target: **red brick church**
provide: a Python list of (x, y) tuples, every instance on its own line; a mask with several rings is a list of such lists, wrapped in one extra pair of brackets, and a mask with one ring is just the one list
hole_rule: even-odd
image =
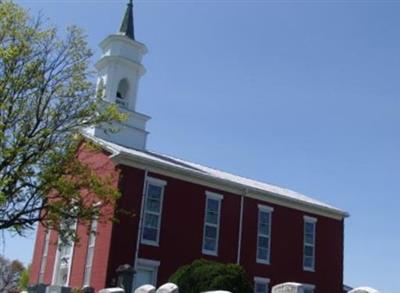
[(273, 285), (290, 281), (307, 285), (307, 293), (343, 293), (343, 263), (344, 219), (348, 216), (346, 212), (291, 190), (256, 181), (151, 151), (146, 149), (147, 130), (146, 123), (151, 117), (137, 112), (136, 105), (139, 81), (145, 70), (142, 64), (142, 57), (147, 51), (146, 46), (135, 39), (133, 20), (133, 7), (130, 1), (119, 32), (105, 38), (100, 44), (103, 54), (96, 64), (98, 75), (98, 86), (102, 89), (105, 102), (118, 104), (122, 112), (128, 113), (129, 118), (120, 125), (121, 131), (113, 134), (106, 133), (99, 127), (92, 128), (86, 136), (101, 145), (103, 151), (85, 158), (92, 166), (101, 165), (106, 172), (120, 171), (115, 182), (122, 194), (117, 207), (134, 212), (136, 217), (121, 216), (119, 223), (92, 222), (92, 230), (97, 232), (89, 235), (83, 225), (75, 224), (80, 240), (79, 244), (56, 246), (58, 236), (56, 232), (38, 228), (30, 279), (32, 284), (40, 283), (79, 288), (89, 286), (98, 290), (115, 284), (117, 267), (123, 264), (130, 264), (135, 269), (134, 288), (146, 283), (157, 285), (164, 283), (179, 267), (201, 258), (227, 263), (237, 263), (244, 267), (254, 286), (254, 293), (267, 293)]

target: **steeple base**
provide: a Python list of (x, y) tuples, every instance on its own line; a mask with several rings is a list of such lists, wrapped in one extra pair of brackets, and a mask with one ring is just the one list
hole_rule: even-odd
[(149, 133), (145, 130), (146, 128), (146, 124), (150, 117), (146, 115), (136, 112), (125, 109), (119, 109), (120, 111), (128, 116), (127, 120), (120, 123), (113, 123), (111, 127), (116, 130), (116, 132), (106, 131), (101, 126), (97, 126), (89, 130), (89, 133), (94, 136), (114, 143), (120, 145), (130, 148), (140, 150), (145, 150), (146, 148), (147, 137)]

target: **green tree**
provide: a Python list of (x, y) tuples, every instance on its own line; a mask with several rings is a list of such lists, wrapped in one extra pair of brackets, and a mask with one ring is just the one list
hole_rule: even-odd
[(225, 290), (234, 293), (252, 293), (253, 289), (244, 270), (241, 266), (234, 264), (224, 264), (216, 262), (204, 260), (195, 260), (192, 264), (180, 267), (170, 278), (169, 281), (178, 285), (180, 293), (197, 293), (212, 290)]
[[(55, 27), (48, 26), (40, 17), (32, 18), (25, 9), (10, 1), (0, 1), (0, 230), (9, 231), (23, 235), (39, 222), (48, 227), (58, 231), (67, 238), (75, 236), (68, 225), (62, 225), (77, 219), (88, 222), (95, 217), (102, 219), (102, 206), (113, 205), (119, 193), (112, 183), (113, 176), (101, 176), (78, 159), (77, 154), (82, 145), (81, 129), (101, 124), (105, 129), (112, 131), (112, 121), (120, 121), (125, 118), (115, 107), (104, 103), (99, 95), (95, 95), (95, 87), (91, 81), (93, 73), (89, 69), (92, 52), (88, 47), (82, 31), (76, 27), (68, 28), (65, 36), (61, 38)], [(80, 196), (83, 190), (93, 196)]]
[(28, 265), (28, 267), (23, 270), (20, 275), (20, 277), (18, 283), (18, 288), (21, 290), (25, 290), (25, 292), (28, 288), (29, 282), (29, 277), (31, 266), (32, 265)]
[(20, 261), (16, 260), (11, 261), (7, 259), (0, 255), (0, 293), (19, 292), (18, 288), (20, 278), (22, 273), (25, 269), (23, 265)]

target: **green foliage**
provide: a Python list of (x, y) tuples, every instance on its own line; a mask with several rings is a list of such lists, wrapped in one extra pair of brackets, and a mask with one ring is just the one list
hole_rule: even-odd
[(248, 279), (245, 271), (241, 266), (234, 264), (224, 264), (216, 262), (204, 260), (195, 260), (192, 264), (183, 266), (176, 271), (170, 278), (169, 281), (178, 285), (180, 293), (197, 293), (212, 290), (225, 290), (234, 293), (252, 293), (253, 289), (251, 284)]
[(27, 268), (26, 268), (21, 272), (18, 284), (19, 289), (27, 291), (26, 290), (28, 289), (29, 281), (29, 276), (31, 267), (29, 264)]
[[(98, 176), (100, 170), (93, 170), (76, 157), (82, 145), (81, 129), (101, 124), (105, 129), (112, 130), (111, 122), (126, 119), (115, 106), (104, 103), (91, 81), (90, 60), (92, 53), (81, 30), (76, 27), (69, 27), (64, 38), (60, 38), (56, 28), (45, 26), (41, 18), (34, 19), (29, 16), (26, 10), (10, 1), (0, 1), (0, 230), (6, 230), (23, 235), (39, 221), (47, 227), (60, 231), (62, 236), (72, 237), (75, 235), (60, 223), (78, 218), (84, 222), (96, 217), (103, 219), (102, 215), (103, 207), (113, 205), (119, 194), (112, 182), (116, 175)], [(81, 197), (82, 191), (92, 196)]]

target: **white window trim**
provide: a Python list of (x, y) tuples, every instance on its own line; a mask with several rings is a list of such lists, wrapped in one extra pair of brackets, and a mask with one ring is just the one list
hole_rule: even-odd
[(259, 277), (255, 276), (254, 279), (254, 289), (257, 283), (259, 283), (263, 284), (267, 286), (267, 292), (269, 292), (269, 288), (270, 280), (269, 278)]
[(206, 191), (205, 193), (208, 198), (211, 198), (217, 200), (221, 200), (225, 197), (221, 194), (219, 194), (214, 192)]
[[(154, 246), (158, 247), (160, 238), (161, 223), (163, 207), (164, 194), (167, 183), (166, 181), (157, 178), (151, 177), (147, 177), (146, 182), (146, 190), (144, 199), (143, 216), (143, 225), (141, 233), (141, 243), (147, 245)], [(158, 223), (157, 237), (156, 241), (153, 241), (145, 239), (143, 237), (145, 226), (145, 215), (147, 212), (146, 208), (148, 195), (148, 188), (149, 184), (161, 187), (160, 204), (160, 209)], [(153, 212), (149, 212), (154, 214), (156, 214)]]
[[(271, 245), (272, 225), (272, 213), (274, 210), (274, 208), (266, 205), (259, 204), (258, 206), (257, 221), (257, 231), (256, 252), (256, 263), (269, 265), (270, 263), (271, 249)], [(258, 258), (258, 240), (259, 236), (266, 237), (268, 237), (268, 253), (267, 260)], [(269, 235), (259, 233), (259, 226), (260, 212), (265, 212), (269, 213)]]
[(311, 223), (317, 223), (318, 219), (314, 217), (304, 215), (303, 217), (304, 221)]
[[(311, 272), (315, 272), (316, 256), (315, 258), (316, 252), (316, 228), (317, 218), (308, 216), (304, 215), (306, 216), (303, 216), (304, 221), (303, 226), (303, 270), (306, 271)], [(313, 248), (313, 265), (312, 267), (308, 267), (304, 265), (305, 253), (305, 247), (308, 246), (312, 246)], [(305, 234), (305, 227), (306, 223), (314, 224), (313, 225), (314, 229), (313, 231), (314, 241), (312, 245), (306, 243)], [(308, 286), (309, 287), (314, 285), (309, 285), (305, 284), (304, 286)]]
[[(85, 263), (84, 271), (83, 286), (90, 286), (92, 272), (94, 256), (97, 235), (98, 221), (97, 219), (94, 219), (91, 224), (90, 229), (90, 233), (94, 233), (94, 238), (93, 243), (94, 244), (90, 245), (90, 234), (88, 239), (88, 243), (86, 256)], [(88, 261), (89, 263), (88, 256), (88, 252), (91, 247), (93, 249), (93, 253), (92, 253), (90, 262), (91, 264), (92, 265), (88, 266)], [(90, 274), (87, 276), (85, 275), (88, 273), (88, 269), (90, 266)], [(93, 223), (96, 223), (95, 228), (96, 229), (92, 229), (93, 227)], [(87, 283), (85, 283), (85, 282), (86, 276), (87, 278)]]
[(45, 236), (43, 249), (41, 258), (39, 274), (38, 283), (43, 283), (47, 265), (48, 257), (48, 252), (51, 234), (51, 230), (49, 229), (48, 228), (45, 232)]
[[(203, 231), (202, 252), (204, 255), (218, 256), (219, 238), (220, 227), (221, 213), (221, 207), (223, 198), (223, 194), (213, 193), (215, 192), (206, 191), (205, 210), (204, 214)], [(208, 199), (211, 199), (216, 200), (219, 202), (218, 209), (218, 220), (217, 224), (213, 224), (209, 223), (206, 222), (207, 218), (207, 210), (208, 204), (207, 206)], [(208, 225), (209, 226), (216, 227), (217, 231), (216, 236), (216, 244), (215, 251), (208, 250), (204, 248), (206, 231), (206, 226)]]
[[(142, 269), (147, 270), (151, 270), (154, 272), (153, 277), (153, 281), (152, 283), (156, 285), (157, 283), (158, 274), (158, 270), (160, 265), (160, 261), (148, 259), (138, 258), (137, 263), (137, 270)], [(135, 284), (135, 273), (133, 280), (133, 287)]]
[(274, 210), (274, 208), (266, 205), (260, 204), (258, 204), (258, 209), (261, 210), (269, 212), (273, 212)]
[[(59, 261), (59, 254), (60, 252), (58, 248), (60, 243), (60, 239), (59, 237), (56, 253), (55, 260), (53, 268), (52, 284), (55, 284), (56, 279), (57, 271), (56, 269)], [(74, 253), (75, 243), (74, 241), (71, 246), (71, 250), (69, 258), (70, 258), (70, 265), (68, 269), (68, 274), (67, 279), (66, 286), (69, 286), (70, 282), (71, 269), (72, 269)], [(73, 230), (76, 231), (77, 227), (77, 221), (76, 219), (73, 226)]]

